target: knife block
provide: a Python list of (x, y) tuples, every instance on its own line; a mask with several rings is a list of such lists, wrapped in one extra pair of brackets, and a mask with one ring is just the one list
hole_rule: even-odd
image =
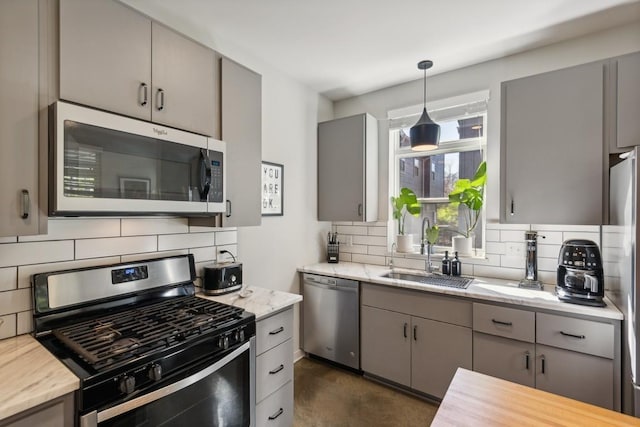
[(339, 243), (328, 243), (327, 248), (327, 262), (330, 263), (338, 263), (339, 261)]

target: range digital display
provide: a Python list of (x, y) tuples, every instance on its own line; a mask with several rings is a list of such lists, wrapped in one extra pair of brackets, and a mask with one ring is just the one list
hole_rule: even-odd
[(137, 280), (142, 280), (148, 278), (148, 269), (146, 265), (141, 265), (143, 266), (129, 267), (119, 269), (115, 269), (111, 271), (112, 280), (112, 284), (116, 285), (117, 284), (124, 283)]

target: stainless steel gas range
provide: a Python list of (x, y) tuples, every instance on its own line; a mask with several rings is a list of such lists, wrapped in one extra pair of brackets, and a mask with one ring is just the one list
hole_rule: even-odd
[(36, 338), (81, 379), (81, 386), (76, 395), (77, 420), (80, 426), (248, 426), (255, 423), (255, 316), (239, 308), (195, 297), (195, 268), (192, 254), (137, 262), (33, 275), (34, 295), (34, 325)]

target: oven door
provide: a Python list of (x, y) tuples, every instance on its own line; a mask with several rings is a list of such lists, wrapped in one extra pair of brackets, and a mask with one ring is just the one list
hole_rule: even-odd
[(116, 406), (99, 411), (95, 411), (80, 417), (80, 427), (150, 426), (179, 427), (191, 425), (196, 426), (244, 426), (255, 426), (255, 336), (250, 342), (246, 343), (215, 363), (190, 376)]

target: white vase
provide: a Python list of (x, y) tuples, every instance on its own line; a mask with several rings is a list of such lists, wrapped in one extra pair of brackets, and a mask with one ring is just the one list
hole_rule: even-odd
[(397, 251), (406, 253), (414, 251), (413, 250), (413, 235), (411, 234), (408, 234), (404, 235), (397, 235)]
[(453, 246), (453, 252), (458, 252), (459, 255), (472, 255), (472, 245), (473, 237), (455, 236), (452, 238)]

